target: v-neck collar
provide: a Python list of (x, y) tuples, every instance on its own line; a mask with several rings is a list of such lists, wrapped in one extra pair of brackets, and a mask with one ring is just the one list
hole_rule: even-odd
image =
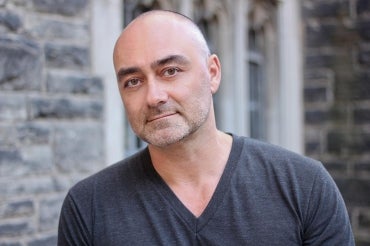
[(145, 171), (153, 185), (155, 190), (158, 192), (171, 207), (179, 217), (183, 219), (190, 228), (196, 233), (202, 229), (212, 217), (217, 210), (225, 195), (230, 188), (230, 181), (235, 168), (237, 165), (242, 148), (243, 142), (241, 138), (234, 135), (232, 135), (233, 140), (231, 150), (224, 170), (213, 194), (205, 209), (199, 217), (196, 217), (180, 200), (171, 189), (164, 181), (154, 168), (150, 158), (150, 155), (148, 149), (146, 149), (145, 158), (143, 161), (143, 166)]

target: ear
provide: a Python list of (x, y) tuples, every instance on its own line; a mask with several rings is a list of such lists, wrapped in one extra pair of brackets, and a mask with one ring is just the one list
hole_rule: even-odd
[(215, 94), (217, 91), (219, 87), (221, 80), (221, 65), (217, 55), (213, 54), (209, 56), (208, 61), (208, 71), (210, 76), (210, 80), (211, 90), (212, 94)]

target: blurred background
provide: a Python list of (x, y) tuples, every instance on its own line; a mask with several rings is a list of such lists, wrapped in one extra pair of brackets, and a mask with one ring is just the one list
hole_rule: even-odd
[(62, 201), (69, 188), (79, 180), (119, 160), (143, 147), (144, 143), (137, 139), (128, 126), (118, 92), (112, 62), (113, 44), (124, 26), (138, 14), (153, 9), (165, 9), (178, 11), (194, 19), (206, 36), (212, 51), (220, 57), (223, 68), (222, 86), (214, 98), (218, 126), (222, 130), (267, 141), (322, 161), (338, 185), (347, 205), (358, 246), (370, 245), (370, 0), (364, 0), (122, 0), (0, 0), (0, 246), (56, 245), (58, 217)]

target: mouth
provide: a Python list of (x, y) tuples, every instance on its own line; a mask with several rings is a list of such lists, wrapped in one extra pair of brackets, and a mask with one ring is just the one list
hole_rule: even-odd
[(172, 113), (165, 113), (157, 115), (155, 115), (151, 117), (148, 118), (147, 122), (149, 122), (149, 123), (154, 121), (166, 118), (174, 115), (178, 113), (175, 112), (170, 112)]

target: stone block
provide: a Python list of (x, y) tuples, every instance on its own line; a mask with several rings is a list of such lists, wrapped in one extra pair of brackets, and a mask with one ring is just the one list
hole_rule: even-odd
[(311, 53), (305, 56), (305, 64), (308, 69), (317, 68), (324, 68), (322, 67), (328, 68), (332, 68), (335, 58), (333, 54), (327, 53)]
[(5, 90), (38, 90), (41, 88), (42, 74), (42, 54), (40, 48), (34, 43), (29, 40), (22, 39), (16, 40), (12, 40), (4, 38), (0, 38), (0, 89)]
[(80, 14), (83, 10), (87, 8), (88, 4), (88, 0), (33, 0), (33, 4), (36, 10), (41, 12), (57, 14), (69, 16), (74, 16)]
[(10, 0), (12, 4), (15, 4), (13, 5), (24, 7), (24, 6), (31, 7), (33, 6), (31, 6), (32, 2), (29, 0)]
[(0, 177), (7, 177), (7, 176), (16, 174), (17, 175), (23, 174), (26, 172), (23, 167), (23, 164), (21, 155), (19, 151), (20, 150), (13, 149), (9, 150), (5, 149), (0, 149)]
[(349, 134), (350, 144), (350, 153), (356, 155), (360, 155), (369, 153), (370, 147), (370, 133), (366, 132), (364, 132), (361, 130), (357, 130), (356, 132)]
[(348, 145), (348, 141), (345, 134), (341, 132), (337, 131), (332, 131), (327, 134), (327, 150), (329, 153), (340, 154)]
[(45, 146), (31, 145), (33, 146), (22, 147), (12, 150), (0, 149), (0, 169), (1, 173), (0, 177), (14, 177), (29, 174), (46, 173), (51, 171), (53, 167), (53, 156), (51, 146)]
[(15, 148), (18, 142), (18, 140), (15, 128), (14, 129), (13, 125), (7, 124), (3, 124), (5, 125), (0, 125), (0, 149), (6, 147), (5, 149), (11, 148), (9, 149)]
[(61, 126), (56, 129), (55, 134), (55, 158), (56, 164), (62, 172), (70, 172), (77, 171), (92, 172), (104, 166), (103, 144), (104, 140), (100, 124), (91, 124), (83, 123), (81, 124)]
[(18, 237), (18, 236), (30, 234), (36, 230), (30, 221), (20, 220), (22, 221), (14, 221), (4, 222), (0, 224), (0, 238), (5, 237)]
[(19, 30), (22, 25), (22, 22), (20, 17), (16, 14), (8, 10), (4, 9), (0, 9), (0, 25), (7, 27), (8, 30), (12, 31), (16, 32), (15, 31)]
[(323, 47), (327, 46), (334, 47), (342, 47), (346, 45), (353, 45), (354, 40), (358, 39), (354, 29), (342, 25), (330, 23), (331, 24), (325, 24), (323, 23), (318, 26), (306, 26), (306, 41), (307, 47)]
[(50, 246), (57, 245), (57, 235), (53, 235), (51, 236), (47, 236), (40, 238), (35, 239), (27, 243), (29, 244), (26, 245), (31, 246)]
[(51, 129), (50, 128), (47, 124), (28, 122), (24, 123), (21, 123), (16, 126), (17, 138), (22, 144), (31, 145), (38, 145), (49, 144), (50, 142)]
[(359, 36), (364, 40), (362, 41), (370, 41), (370, 20), (361, 20), (357, 22), (357, 28)]
[(0, 178), (0, 197), (18, 197), (24, 195), (35, 195), (47, 193), (63, 191), (58, 186), (55, 181), (53, 177), (49, 176), (30, 176), (31, 177), (8, 178), (10, 177)]
[(360, 238), (356, 235), (355, 236), (355, 245), (358, 246), (370, 246), (370, 240), (368, 240)]
[(47, 90), (51, 92), (58, 93), (68, 93), (79, 94), (100, 95), (103, 93), (103, 83), (101, 79), (97, 77), (79, 76), (69, 76), (53, 74), (49, 74), (47, 78)]
[(346, 1), (316, 1), (313, 7), (309, 9), (307, 7), (305, 10), (305, 16), (321, 18), (327, 18), (344, 17), (349, 15), (349, 11), (348, 4)]
[(361, 175), (366, 175), (370, 176), (370, 160), (366, 160), (368, 161), (359, 162), (355, 162), (354, 166), (354, 170), (356, 174)]
[(47, 65), (54, 68), (66, 68), (70, 69), (79, 70), (86, 68), (90, 65), (90, 56), (88, 48), (68, 45), (59, 45), (55, 44), (47, 43), (44, 48), (45, 52), (45, 57)]
[(9, 202), (4, 205), (3, 209), (0, 210), (0, 218), (10, 218), (26, 216), (32, 215), (35, 211), (35, 207), (33, 201), (28, 199), (24, 200), (20, 200), (14, 201)]
[(334, 95), (336, 102), (344, 104), (342, 103), (344, 103), (349, 101), (352, 96), (351, 91), (351, 84), (353, 81), (353, 74), (349, 73), (348, 73), (345, 75), (341, 75), (337, 74), (340, 72), (337, 72), (336, 77), (336, 79), (334, 87)]
[(320, 142), (316, 141), (306, 141), (305, 144), (305, 152), (306, 154), (311, 156), (316, 154), (320, 154), (321, 152), (321, 146)]
[(50, 172), (53, 168), (54, 167), (53, 156), (53, 152), (50, 145), (33, 145), (31, 146), (22, 147), (21, 150), (21, 154), (23, 162), (24, 168), (27, 169), (27, 174), (46, 173)]
[(103, 112), (103, 105), (101, 100), (93, 99), (66, 98), (58, 99), (54, 98), (31, 98), (29, 104), (29, 115), (31, 119), (44, 118), (56, 118), (63, 119), (84, 118), (88, 118), (101, 119)]
[(357, 13), (361, 15), (361, 14), (365, 14), (370, 12), (370, 1), (368, 0), (357, 0), (356, 3), (356, 7)]
[(366, 49), (365, 51), (365, 49), (361, 49), (359, 52), (358, 59), (359, 64), (365, 67), (369, 67), (370, 69), (370, 50)]
[(89, 27), (87, 24), (79, 23), (73, 23), (60, 21), (58, 20), (42, 18), (38, 17), (32, 22), (28, 28), (34, 37), (51, 40), (56, 40), (54, 39), (63, 40), (75, 40), (80, 42), (78, 43), (84, 43), (88, 44), (89, 40)]
[(0, 246), (24, 246), (19, 242), (14, 242), (3, 240), (0, 242)]
[(348, 105), (345, 103), (336, 103), (338, 104), (334, 105), (330, 108), (329, 113), (330, 121), (336, 124), (344, 124), (348, 121), (349, 113), (348, 114), (349, 110)]
[(341, 154), (345, 153), (347, 155), (362, 155), (368, 153), (370, 149), (370, 133), (364, 132), (360, 129), (348, 129), (346, 132), (345, 130), (337, 131), (335, 130), (328, 133), (327, 138), (327, 149), (329, 153), (337, 154)]
[(352, 67), (353, 66), (351, 62), (349, 62), (353, 60), (351, 53), (347, 52), (342, 49), (332, 49), (326, 50), (321, 52), (317, 50), (307, 50), (307, 54), (305, 57), (305, 65), (307, 69), (330, 69), (335, 72), (335, 83), (338, 83), (338, 79), (342, 79), (342, 80), (346, 79), (345, 84), (353, 80), (353, 76), (351, 73), (353, 72)]
[(339, 161), (329, 160), (331, 161), (326, 161), (323, 163), (325, 167), (331, 175), (336, 175), (338, 174), (345, 175), (347, 171), (347, 165), (345, 162), (338, 160)]
[(370, 109), (368, 108), (358, 108), (353, 111), (353, 119), (355, 124), (370, 124)]
[(335, 25), (328, 25), (320, 24), (322, 25), (314, 26), (309, 26), (311, 25), (306, 26), (306, 32), (307, 34), (305, 35), (306, 41), (308, 47), (318, 47), (327, 45), (333, 42), (334, 36), (334, 34), (337, 28)]
[(369, 84), (370, 78), (370, 73), (364, 73), (355, 74), (353, 80), (350, 82), (349, 89), (350, 96), (349, 99), (357, 101), (360, 100), (370, 100), (370, 82)]
[(332, 82), (334, 77), (334, 73), (332, 70), (328, 69), (312, 69), (314, 70), (305, 69), (304, 74), (304, 79), (307, 84), (315, 83), (320, 82), (323, 84), (327, 85)]
[(328, 100), (328, 92), (326, 87), (310, 87), (304, 89), (304, 101), (307, 102), (327, 102)]
[(327, 111), (323, 110), (306, 110), (305, 115), (305, 123), (308, 124), (321, 124), (325, 123), (329, 119), (329, 115)]
[(345, 178), (340, 178), (336, 177), (335, 180), (342, 194), (344, 199), (346, 202), (347, 206), (351, 207), (352, 206), (368, 206), (369, 203), (370, 205), (370, 198), (369, 194), (370, 186), (370, 180), (368, 179)]
[(370, 231), (370, 209), (369, 211), (361, 210), (359, 216), (358, 220), (360, 228), (363, 229), (368, 229), (366, 230)]
[(8, 0), (0, 0), (0, 7), (4, 7), (6, 4)]
[(58, 226), (59, 216), (62, 204), (64, 197), (50, 197), (45, 199), (40, 202), (40, 210), (39, 227), (39, 231), (47, 231), (56, 230)]

